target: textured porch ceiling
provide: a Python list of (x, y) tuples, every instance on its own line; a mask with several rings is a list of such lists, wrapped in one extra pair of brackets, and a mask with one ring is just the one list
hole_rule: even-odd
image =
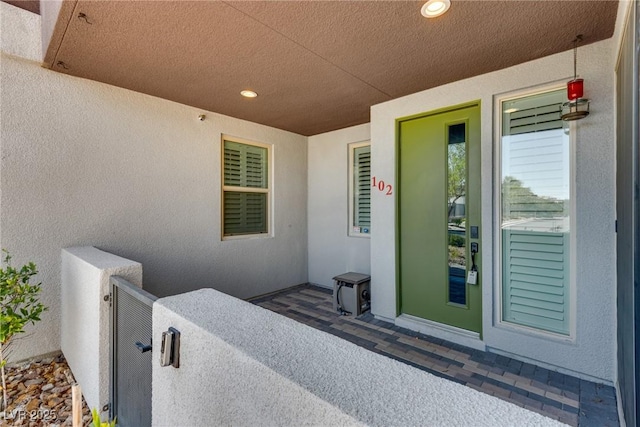
[[(65, 0), (45, 61), (53, 70), (118, 86), (200, 108), (306, 135), (311, 135), (367, 122), (371, 105), (450, 82), (500, 69), (570, 49), (576, 34), (584, 34), (584, 45), (608, 38), (613, 35), (618, 1), (453, 1), (448, 13), (438, 19), (426, 19), (420, 15), (421, 1), (228, 1), (85, 1)], [(239, 96), (242, 89), (252, 89), (260, 95), (254, 100)], [(561, 76), (572, 74), (572, 64), (568, 63)]]
[(34, 13), (40, 14), (40, 2), (37, 0), (1, 0), (1, 1)]

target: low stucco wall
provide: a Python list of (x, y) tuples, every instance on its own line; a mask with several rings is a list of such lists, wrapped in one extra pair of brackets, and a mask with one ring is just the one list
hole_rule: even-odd
[(140, 288), (142, 283), (142, 264), (99, 250), (93, 247), (75, 247), (62, 250), (61, 274), (62, 278), (61, 297), (61, 348), (90, 408), (102, 408), (109, 403), (109, 375), (111, 350), (109, 328), (110, 305), (109, 300), (105, 301), (104, 297), (110, 294), (109, 278), (117, 274)]
[[(264, 309), (209, 288), (155, 301), (153, 308), (153, 378), (152, 405), (154, 426), (265, 425), (271, 426), (332, 425), (406, 426), (411, 425), (447, 426), (452, 425), (494, 426), (533, 425), (561, 425), (555, 421), (459, 384), (439, 378)], [(180, 331), (180, 368), (159, 366), (161, 333), (172, 326)]]

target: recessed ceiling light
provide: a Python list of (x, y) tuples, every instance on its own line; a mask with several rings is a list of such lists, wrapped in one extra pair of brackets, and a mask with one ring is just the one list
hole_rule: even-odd
[(249, 98), (254, 98), (258, 96), (259, 95), (255, 92), (250, 90), (244, 90), (240, 92), (242, 96)]
[(428, 18), (432, 18), (440, 16), (446, 12), (450, 7), (450, 0), (429, 0), (422, 6), (421, 11), (422, 15)]

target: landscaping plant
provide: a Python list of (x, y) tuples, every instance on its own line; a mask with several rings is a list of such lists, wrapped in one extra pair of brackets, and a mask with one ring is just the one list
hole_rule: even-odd
[(6, 355), (7, 346), (16, 335), (24, 332), (24, 327), (29, 323), (35, 324), (40, 318), (41, 313), (48, 309), (37, 299), (41, 288), (41, 283), (30, 284), (31, 278), (38, 273), (35, 263), (30, 262), (18, 269), (11, 266), (11, 258), (10, 253), (3, 249), (4, 256), (3, 263), (4, 268), (0, 268), (0, 371), (3, 394), (3, 410), (7, 410), (8, 402), (6, 383), (5, 366), (7, 362)]
[(116, 419), (113, 420), (109, 422), (102, 422), (100, 418), (100, 416), (97, 409), (93, 407), (92, 413), (92, 417), (93, 427), (114, 427), (116, 424)]

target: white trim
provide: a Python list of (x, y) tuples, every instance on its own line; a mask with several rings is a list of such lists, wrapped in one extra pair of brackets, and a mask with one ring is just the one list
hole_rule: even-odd
[(222, 239), (223, 241), (244, 240), (268, 239), (274, 237), (270, 234), (266, 233), (262, 233), (260, 234), (253, 234), (239, 235), (223, 236)]
[(371, 145), (370, 139), (366, 141), (354, 142), (348, 144), (348, 189), (347, 194), (348, 200), (347, 202), (348, 206), (347, 237), (367, 238), (370, 238), (372, 232), (364, 233), (353, 230), (355, 229), (354, 222), (354, 155), (355, 149)]
[[(536, 337), (565, 344), (576, 345), (575, 337), (540, 329), (533, 327), (500, 320), (499, 322), (496, 322), (496, 327), (524, 335)], [(575, 303), (570, 298), (570, 304)], [(570, 313), (570, 323), (572, 321)], [(500, 306), (501, 311), (502, 306)], [(499, 301), (500, 305), (501, 301)]]
[(576, 343), (577, 329), (577, 309), (578, 305), (577, 296), (577, 276), (578, 272), (577, 265), (577, 203), (576, 199), (577, 179), (577, 173), (576, 169), (577, 161), (577, 121), (571, 121), (569, 127), (570, 132), (569, 137), (570, 151), (569, 156), (570, 166), (570, 194), (570, 216), (569, 220), (570, 226), (570, 235), (569, 237), (570, 251), (569, 263), (570, 267), (569, 294), (570, 307), (569, 316), (569, 334), (568, 338), (574, 343)]
[(486, 350), (486, 345), (480, 338), (480, 334), (478, 333), (421, 318), (407, 314), (402, 314), (395, 319), (395, 325), (409, 329), (431, 336), (449, 341), (457, 344), (484, 351)]
[(623, 48), (627, 26), (630, 25), (634, 17), (634, 6), (635, 0), (620, 0), (618, 7), (616, 24), (613, 37), (615, 41), (617, 38), (617, 46), (616, 59), (614, 69), (616, 73), (619, 68), (620, 62), (622, 59)]
[(493, 225), (492, 236), (493, 234), (494, 301), (495, 301), (493, 317), (495, 327), (566, 343), (576, 343), (576, 322), (577, 295), (576, 276), (577, 272), (576, 251), (576, 170), (576, 122), (570, 122), (569, 128), (570, 196), (570, 234), (569, 239), (570, 249), (569, 266), (570, 270), (569, 291), (569, 335), (551, 332), (509, 322), (503, 321), (502, 280), (502, 254), (501, 217), (501, 188), (502, 160), (501, 156), (502, 138), (502, 102), (566, 88), (564, 79), (542, 85), (496, 95), (493, 97), (494, 125), (494, 159), (493, 176), (494, 188)]
[(395, 324), (395, 318), (392, 318), (372, 313), (375, 319), (387, 322), (393, 324)]
[(622, 396), (621, 396), (619, 380), (617, 378), (614, 384), (614, 386), (616, 397), (617, 409), (620, 426), (621, 427), (626, 427), (627, 425), (626, 423), (624, 409), (622, 405)]
[[(621, 0), (618, 12), (618, 22), (622, 22), (622, 26), (616, 25), (616, 33), (619, 33), (615, 65), (614, 70), (615, 77), (614, 90), (614, 108), (616, 120), (620, 121), (618, 106), (620, 102), (619, 80), (621, 64), (625, 50), (628, 35), (627, 30), (631, 34), (632, 54), (632, 79), (631, 89), (632, 93), (631, 100), (631, 117), (639, 118), (639, 100), (640, 92), (638, 79), (640, 54), (637, 52), (640, 47), (637, 31), (640, 24), (640, 8), (634, 0)], [(619, 365), (615, 363), (615, 387), (618, 416), (621, 427), (627, 426), (619, 380), (620, 376)], [(632, 123), (631, 140), (633, 144), (638, 142), (638, 121)], [(614, 335), (618, 361), (621, 356), (619, 337), (617, 333)], [(616, 143), (613, 150), (617, 150), (619, 138), (618, 132), (619, 128), (618, 123), (614, 126), (615, 138)], [(615, 177), (618, 178), (618, 161), (614, 163)], [(621, 21), (621, 10), (625, 2), (627, 3), (623, 12), (624, 16)], [(616, 186), (614, 207), (618, 203)], [(637, 410), (639, 396), (636, 395), (635, 409)], [(634, 380), (630, 388), (637, 389), (637, 385)], [(616, 248), (617, 246), (617, 229), (616, 231)], [(617, 274), (615, 280), (616, 285), (618, 281)], [(614, 157), (617, 161), (617, 152)], [(616, 211), (616, 224), (618, 219)], [(635, 366), (635, 371), (640, 367)], [(634, 404), (630, 403), (633, 409)], [(632, 394), (636, 394), (634, 389)]]

